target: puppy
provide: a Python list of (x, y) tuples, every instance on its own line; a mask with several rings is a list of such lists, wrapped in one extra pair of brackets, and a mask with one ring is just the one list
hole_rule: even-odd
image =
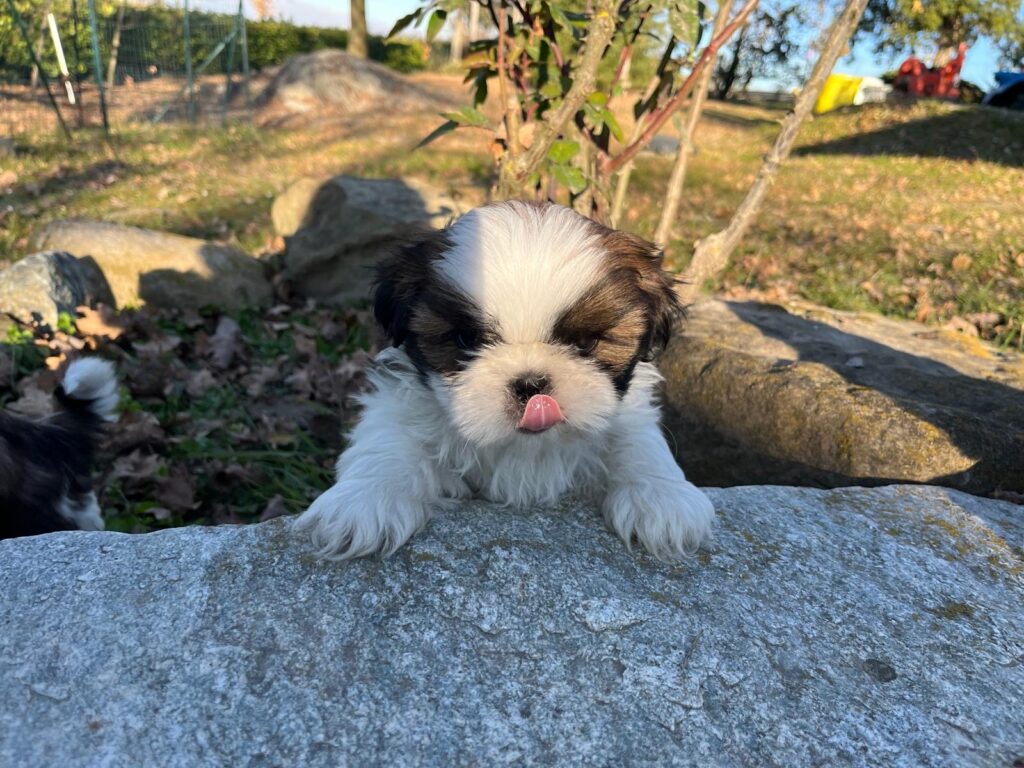
[(109, 362), (88, 357), (71, 363), (67, 369), (62, 385), (55, 394), (59, 410), (46, 420), (35, 422), (6, 413), (0, 413), (0, 538), (32, 535), (61, 530), (103, 530), (104, 524), (92, 486), (90, 472), (96, 441), (104, 421), (112, 421), (118, 400), (118, 390), (113, 368)]
[(682, 309), (673, 288), (673, 278), (661, 269), (661, 251), (641, 238), (607, 228), (561, 206), (511, 201), (478, 208), (448, 227), (404, 248), (379, 268), (373, 312), (393, 346), (379, 354), (369, 375), (373, 390), (361, 399), (364, 410), (337, 465), (337, 481), (299, 517), (297, 528), (310, 534), (321, 556), (339, 558), (393, 552), (424, 524), (433, 509), (446, 500), (480, 497), (507, 505), (550, 504), (568, 492), (588, 492), (600, 499), (606, 522), (629, 545), (636, 539), (656, 557), (671, 561), (696, 550), (710, 532), (715, 512), (709, 499), (683, 476), (660, 429), (656, 392), (660, 377), (651, 361), (664, 346)]

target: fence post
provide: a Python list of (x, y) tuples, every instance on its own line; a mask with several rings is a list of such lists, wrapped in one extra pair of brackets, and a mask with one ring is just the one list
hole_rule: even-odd
[(247, 44), (247, 37), (246, 24), (243, 12), (243, 0), (239, 0), (238, 13), (238, 22), (240, 26), (241, 40), (241, 48), (244, 96), (246, 113), (251, 120), (250, 76), (249, 63)]
[(21, 35), (46, 89), (47, 95), (61, 128), (69, 142), (73, 141), (72, 135), (66, 124), (50, 87), (49, 79), (42, 67), (31, 40), (23, 19), (11, 0), (7, 0), (8, 7), (19, 29)]
[(100, 52), (95, 0), (88, 0), (88, 9), (92, 47), (93, 51), (94, 77), (97, 86), (103, 125), (105, 134), (109, 137), (110, 131), (106, 100), (104, 90), (103, 73)]
[(73, 27), (74, 76), (75, 84), (77, 87), (77, 124), (80, 129), (85, 125), (84, 107), (82, 101), (82, 90), (81, 57), (79, 39), (79, 20), (77, 0), (71, 0)]
[(234, 53), (237, 39), (240, 31), (238, 27), (238, 20), (236, 16), (234, 27), (228, 47), (225, 78), (225, 90), (224, 99), (222, 107), (222, 126), (226, 128), (227, 122), (229, 105), (231, 96), (232, 76), (234, 61)]
[(189, 8), (189, 4), (188, 0), (184, 0), (184, 33), (185, 59), (188, 99), (187, 111), (189, 120), (191, 124), (195, 125), (196, 121), (196, 114), (194, 98), (194, 85), (192, 65), (192, 55), (190, 29)]

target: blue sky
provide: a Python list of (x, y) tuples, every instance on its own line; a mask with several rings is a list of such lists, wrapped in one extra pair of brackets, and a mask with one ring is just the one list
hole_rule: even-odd
[[(347, 27), (349, 23), (349, 0), (274, 0), (275, 15), (300, 24)], [(968, 51), (963, 72), (964, 78), (986, 89), (994, 84), (993, 73), (997, 70), (998, 51), (989, 41), (983, 40)], [(419, 6), (418, 0), (366, 0), (368, 27), (372, 33), (385, 34), (397, 19)], [(903, 57), (892, 59), (876, 56), (867, 43), (854, 48), (853, 57), (841, 60), (836, 70), (855, 75), (876, 75), (895, 68)], [(237, 8), (237, 0), (191, 0), (193, 5), (206, 9), (230, 12)], [(247, 16), (253, 13), (249, 0), (245, 0)]]

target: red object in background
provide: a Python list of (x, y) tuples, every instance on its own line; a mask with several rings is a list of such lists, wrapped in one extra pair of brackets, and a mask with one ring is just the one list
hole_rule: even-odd
[(956, 100), (959, 96), (958, 87), (961, 69), (963, 65), (967, 48), (966, 44), (961, 43), (958, 48), (957, 56), (941, 68), (929, 68), (918, 58), (911, 56), (902, 63), (893, 82), (893, 88), (915, 96), (943, 98)]

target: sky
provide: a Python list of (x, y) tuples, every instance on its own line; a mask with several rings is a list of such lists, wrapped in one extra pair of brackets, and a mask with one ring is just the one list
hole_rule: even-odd
[[(274, 0), (274, 15), (299, 24), (348, 28), (349, 24), (349, 0)], [(994, 83), (993, 75), (997, 68), (999, 54), (995, 46), (987, 40), (981, 40), (967, 52), (962, 76), (987, 91)], [(836, 66), (836, 71), (854, 75), (877, 75), (896, 68), (904, 57), (887, 58), (875, 55), (868, 42), (855, 46), (852, 57), (845, 58)], [(420, 5), (419, 0), (365, 0), (370, 33), (386, 35), (397, 19), (407, 14)], [(237, 7), (237, 0), (190, 0), (192, 7), (233, 13)], [(250, 0), (243, 0), (247, 16), (254, 15)], [(772, 87), (771, 82), (759, 82), (754, 87)]]

